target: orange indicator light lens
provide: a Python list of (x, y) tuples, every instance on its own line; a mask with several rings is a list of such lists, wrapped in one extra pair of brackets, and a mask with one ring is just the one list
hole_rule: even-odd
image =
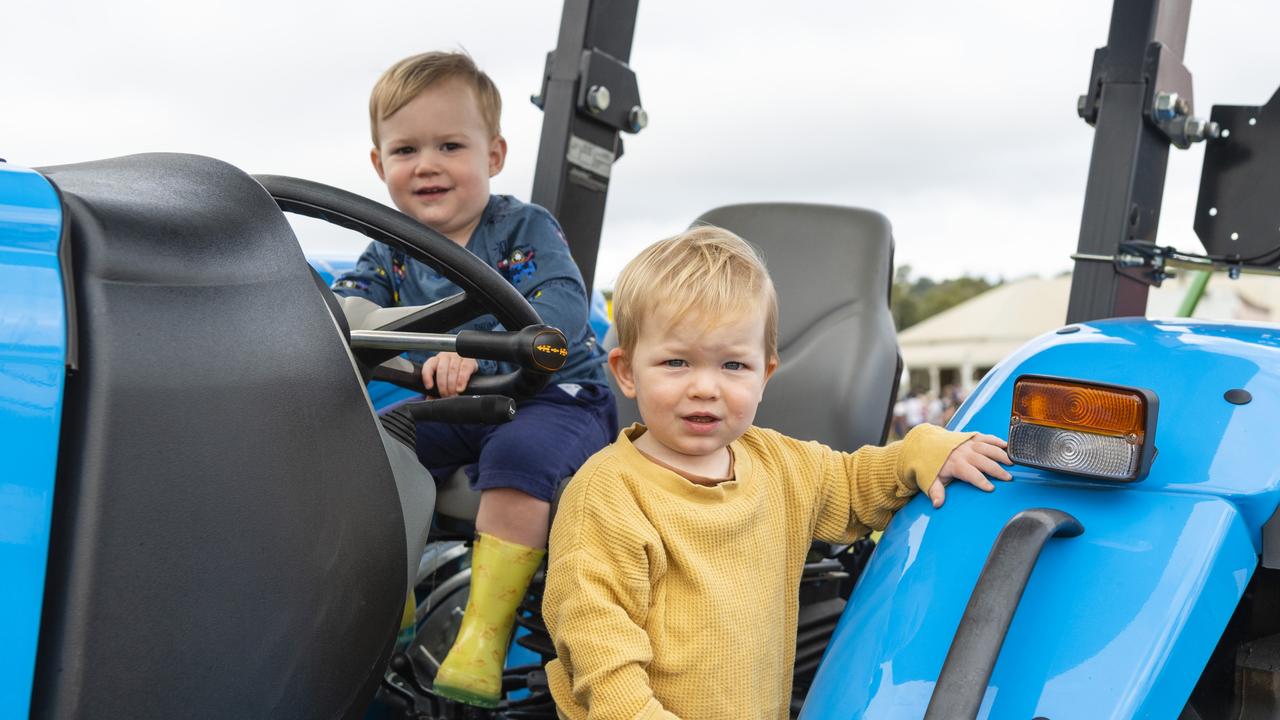
[(1080, 383), (1039, 378), (1022, 378), (1015, 383), (1013, 409), (1014, 422), (1023, 422), (1050, 427), (1125, 438), (1132, 444), (1142, 445), (1145, 439), (1146, 415), (1146, 400), (1142, 394), (1125, 389), (1094, 386)]

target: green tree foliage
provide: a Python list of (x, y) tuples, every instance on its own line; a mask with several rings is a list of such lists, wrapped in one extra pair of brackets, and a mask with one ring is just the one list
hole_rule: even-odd
[(891, 308), (897, 330), (901, 331), (927, 318), (984, 292), (999, 284), (990, 282), (983, 278), (966, 276), (939, 281), (927, 277), (913, 278), (909, 264), (897, 268), (891, 294)]

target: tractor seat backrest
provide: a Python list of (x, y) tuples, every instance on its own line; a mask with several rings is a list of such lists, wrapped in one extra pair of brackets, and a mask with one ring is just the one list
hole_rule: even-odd
[[(885, 440), (902, 365), (889, 306), (894, 244), (888, 219), (875, 211), (826, 205), (779, 203), (728, 205), (705, 213), (693, 223), (719, 226), (740, 235), (762, 252), (777, 290), (779, 303), (779, 368), (768, 385), (754, 424), (849, 451)], [(634, 402), (622, 397), (615, 386), (622, 426), (639, 421)], [(616, 331), (611, 330), (604, 346), (616, 347)]]
[(42, 169), (64, 204), (64, 256), (71, 266), (74, 367), (66, 382), (49, 560), (32, 706), (33, 718), (332, 718), (361, 716), (391, 648), (405, 597), (406, 545), (400, 502), (377, 426), (356, 370), (287, 222), (263, 187), (226, 163), (196, 156), (154, 154)]

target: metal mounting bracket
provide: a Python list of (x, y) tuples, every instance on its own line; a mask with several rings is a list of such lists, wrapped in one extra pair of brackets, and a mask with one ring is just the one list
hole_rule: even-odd
[[(1178, 55), (1161, 42), (1153, 41), (1147, 45), (1143, 60), (1143, 78), (1147, 85), (1143, 111), (1147, 119), (1175, 146), (1184, 149), (1196, 142), (1217, 137), (1217, 125), (1194, 116), (1193, 77)], [(1077, 99), (1077, 114), (1092, 126), (1096, 123), (1104, 84), (1114, 81), (1108, 61), (1108, 48), (1104, 47), (1095, 51), (1088, 92)]]
[(1228, 257), (1235, 256), (1250, 262), (1275, 266), (1280, 258), (1280, 206), (1276, 201), (1280, 194), (1280, 102), (1279, 89), (1264, 106), (1215, 106), (1210, 117), (1221, 127), (1220, 138), (1206, 146), (1194, 227), (1208, 254)]

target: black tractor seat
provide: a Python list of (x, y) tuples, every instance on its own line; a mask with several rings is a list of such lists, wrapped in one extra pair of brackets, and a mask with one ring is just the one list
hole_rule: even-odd
[[(876, 211), (839, 206), (789, 203), (762, 203), (726, 206), (704, 213), (692, 225), (714, 225), (736, 233), (761, 251), (777, 290), (779, 305), (779, 367), (768, 384), (754, 423), (800, 438), (817, 440), (833, 448), (850, 452), (866, 444), (881, 445), (886, 439), (902, 367), (889, 303), (894, 247), (889, 220)], [(634, 402), (622, 396), (614, 384), (621, 426), (640, 421)], [(611, 330), (603, 345), (609, 350), (617, 346), (616, 330)]]

